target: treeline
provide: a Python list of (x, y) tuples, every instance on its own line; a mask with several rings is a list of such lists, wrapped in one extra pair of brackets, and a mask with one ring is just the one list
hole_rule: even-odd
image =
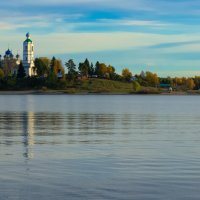
[(70, 87), (77, 84), (76, 83), (89, 78), (95, 78), (112, 80), (117, 81), (133, 83), (133, 89), (136, 91), (140, 90), (141, 87), (152, 87), (156, 88), (165, 87), (171, 87), (175, 90), (191, 90), (200, 88), (200, 77), (188, 78), (183, 77), (181, 78), (176, 77), (174, 78), (169, 77), (165, 78), (161, 78), (155, 73), (142, 71), (140, 74), (133, 75), (131, 71), (127, 68), (124, 68), (120, 74), (116, 73), (116, 70), (114, 66), (105, 64), (98, 61), (94, 64), (87, 59), (77, 65), (76, 64), (73, 59), (69, 59), (63, 66), (62, 62), (54, 57), (51, 59), (45, 57), (35, 58), (35, 65), (34, 69), (37, 75), (38, 76), (32, 77), (27, 77), (22, 62), (18, 67), (17, 72), (14, 73), (12, 68), (8, 66), (5, 67), (1, 65), (0, 68), (0, 89), (39, 89), (43, 87), (54, 89), (63, 89), (70, 85)]

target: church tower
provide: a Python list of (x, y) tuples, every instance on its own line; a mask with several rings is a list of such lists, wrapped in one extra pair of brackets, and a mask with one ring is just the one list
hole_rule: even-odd
[(26, 35), (26, 39), (23, 44), (23, 64), (26, 74), (26, 76), (32, 76), (36, 75), (35, 71), (34, 70), (34, 46), (32, 40), (30, 39), (30, 35), (28, 32)]

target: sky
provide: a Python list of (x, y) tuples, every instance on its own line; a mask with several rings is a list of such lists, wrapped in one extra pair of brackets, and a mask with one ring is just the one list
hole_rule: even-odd
[(3, 56), (8, 46), (15, 53), (19, 52), (22, 57), (22, 46), (26, 33), (30, 32), (33, 41), (35, 46), (35, 57), (41, 57), (46, 56), (51, 58), (53, 56), (62, 59), (63, 63), (72, 58), (77, 64), (87, 58), (94, 63), (98, 61), (113, 65), (119, 74), (123, 68), (127, 67), (134, 73), (140, 73), (141, 70), (157, 72), (160, 76), (189, 76), (200, 75), (200, 0), (94, 0), (10, 0), (1, 2), (0, 11), (0, 51)]

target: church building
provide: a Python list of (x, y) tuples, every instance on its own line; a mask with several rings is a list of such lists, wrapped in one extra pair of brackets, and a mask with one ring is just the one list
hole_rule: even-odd
[(15, 75), (13, 76), (17, 75), (18, 67), (20, 63), (20, 58), (19, 54), (15, 55), (17, 56), (15, 57), (10, 49), (8, 49), (7, 51), (6, 49), (5, 56), (4, 54), (3, 59), (1, 55), (0, 56), (0, 67), (3, 71), (5, 76), (6, 76)]
[[(26, 39), (23, 43), (23, 58), (22, 63), (26, 73), (26, 76), (35, 76), (36, 74), (36, 72), (34, 62), (34, 46), (29, 33), (26, 34)], [(20, 58), (19, 54), (18, 53), (15, 57), (13, 54), (11, 50), (9, 49), (7, 50), (6, 51), (4, 56), (1, 56), (0, 54), (0, 67), (4, 72), (5, 76), (17, 76), (18, 67), (19, 67), (21, 61)]]
[(34, 63), (34, 47), (33, 42), (30, 37), (30, 35), (28, 32), (26, 35), (26, 39), (23, 44), (23, 65), (27, 76), (34, 76), (36, 75)]

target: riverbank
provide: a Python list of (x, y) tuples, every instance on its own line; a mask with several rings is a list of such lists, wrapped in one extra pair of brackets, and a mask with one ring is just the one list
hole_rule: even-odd
[(46, 90), (48, 91), (40, 90), (25, 90), (23, 91), (0, 91), (0, 95), (167, 95), (171, 96), (176, 95), (178, 96), (183, 95), (200, 95), (200, 92), (198, 91), (184, 91), (186, 92), (181, 91), (169, 92), (171, 93), (164, 91), (163, 93), (162, 91), (159, 93), (131, 93), (107, 92), (97, 92), (99, 93), (91, 92), (87, 91), (77, 92), (70, 93), (69, 91), (65, 90)]
[(5, 89), (0, 91), (0, 95), (53, 95), (58, 95), (62, 94), (71, 95), (200, 95), (200, 91), (198, 90), (191, 90), (185, 91), (181, 90), (175, 91), (170, 92), (166, 89), (151, 87), (147, 87), (141, 86), (139, 90), (140, 91), (134, 92), (132, 83), (115, 81), (102, 79), (88, 79), (90, 80), (86, 80), (72, 83), (68, 83), (66, 87), (63, 88), (65, 89), (51, 89), (46, 87), (42, 87), (39, 89), (37, 88), (33, 89), (30, 87), (18, 89), (12, 88), (8, 89), (10, 90)]

